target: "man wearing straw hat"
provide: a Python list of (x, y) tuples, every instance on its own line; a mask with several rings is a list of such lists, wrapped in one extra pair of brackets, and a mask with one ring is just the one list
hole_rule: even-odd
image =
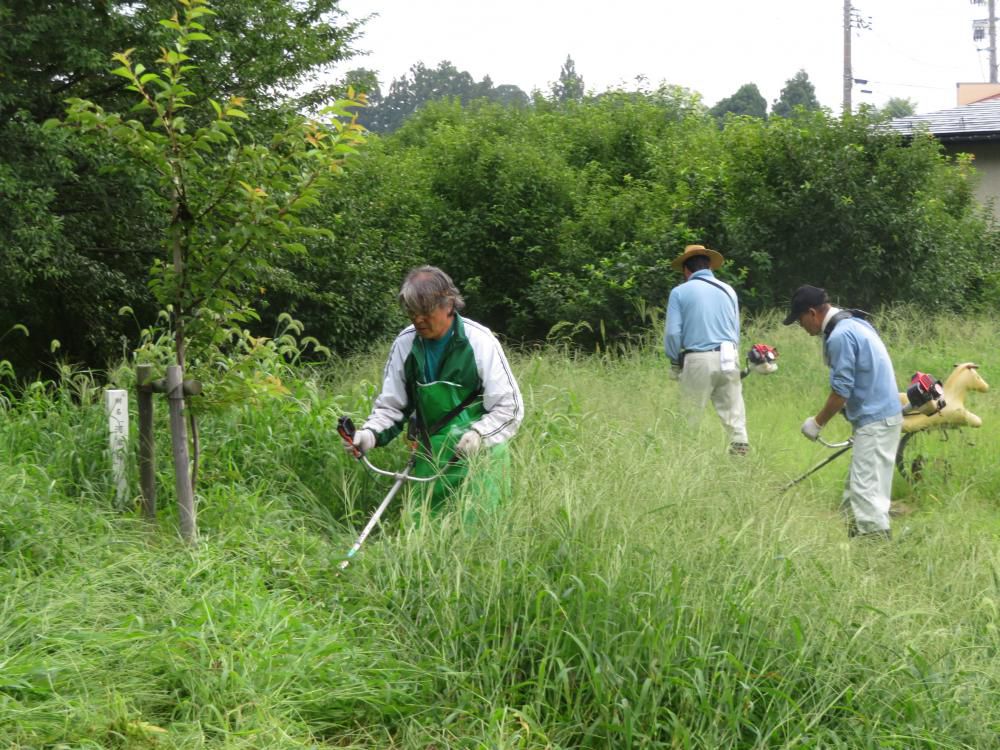
[(698, 425), (709, 397), (726, 430), (731, 454), (746, 455), (749, 450), (744, 402), (737, 356), (740, 330), (739, 306), (736, 294), (732, 287), (716, 278), (712, 272), (724, 263), (721, 253), (701, 245), (689, 245), (671, 264), (673, 269), (683, 274), (685, 280), (670, 292), (667, 308), (664, 340), (665, 352), (671, 363), (671, 376), (679, 380), (683, 409), (691, 426)]

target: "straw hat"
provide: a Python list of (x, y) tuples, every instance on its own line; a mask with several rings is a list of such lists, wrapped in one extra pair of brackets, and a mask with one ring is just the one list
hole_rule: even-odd
[(702, 255), (708, 257), (710, 261), (710, 269), (715, 270), (722, 266), (724, 259), (722, 254), (715, 250), (709, 249), (701, 245), (688, 245), (682, 254), (675, 258), (671, 263), (671, 267), (677, 272), (681, 272), (685, 261), (693, 256)]

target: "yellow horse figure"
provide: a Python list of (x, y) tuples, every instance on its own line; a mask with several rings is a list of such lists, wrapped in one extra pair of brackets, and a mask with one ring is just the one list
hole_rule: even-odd
[[(987, 392), (990, 387), (978, 372), (978, 365), (968, 362), (956, 365), (943, 385), (945, 406), (940, 411), (933, 411), (936, 407), (935, 401), (930, 402), (920, 410), (909, 413), (904, 412), (904, 419), (902, 429), (903, 434), (896, 452), (896, 463), (902, 475), (906, 475), (906, 467), (903, 458), (903, 453), (908, 442), (917, 432), (933, 429), (948, 429), (968, 426), (977, 428), (981, 426), (983, 420), (965, 407), (965, 399), (968, 391)], [(901, 404), (905, 407), (908, 401), (905, 393), (899, 393)], [(914, 475), (919, 473), (919, 459), (916, 459), (912, 468)]]

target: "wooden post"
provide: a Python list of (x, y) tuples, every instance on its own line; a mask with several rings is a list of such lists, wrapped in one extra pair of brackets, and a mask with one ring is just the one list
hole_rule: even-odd
[(155, 520), (156, 512), (155, 454), (153, 392), (150, 386), (152, 378), (152, 365), (141, 364), (136, 367), (137, 375), (138, 395), (137, 399), (139, 428), (139, 462), (143, 515), (149, 520)]
[(178, 364), (167, 367), (166, 381), (169, 409), (176, 491), (178, 502), (182, 537), (189, 543), (194, 543), (197, 533), (194, 499), (189, 473), (189, 458), (186, 426), (184, 416), (184, 394), (182, 369)]
[(112, 468), (112, 477), (115, 487), (115, 507), (120, 511), (128, 505), (128, 484), (126, 470), (126, 458), (129, 429), (128, 398), (128, 390), (108, 389), (105, 393), (105, 406), (109, 422), (109, 450)]

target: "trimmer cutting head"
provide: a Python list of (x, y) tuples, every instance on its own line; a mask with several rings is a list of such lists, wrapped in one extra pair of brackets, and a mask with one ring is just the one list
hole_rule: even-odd
[(777, 360), (778, 356), (778, 352), (775, 348), (765, 344), (759, 343), (753, 345), (747, 353), (747, 370), (755, 372), (759, 374), (770, 374), (774, 372), (778, 369)]

